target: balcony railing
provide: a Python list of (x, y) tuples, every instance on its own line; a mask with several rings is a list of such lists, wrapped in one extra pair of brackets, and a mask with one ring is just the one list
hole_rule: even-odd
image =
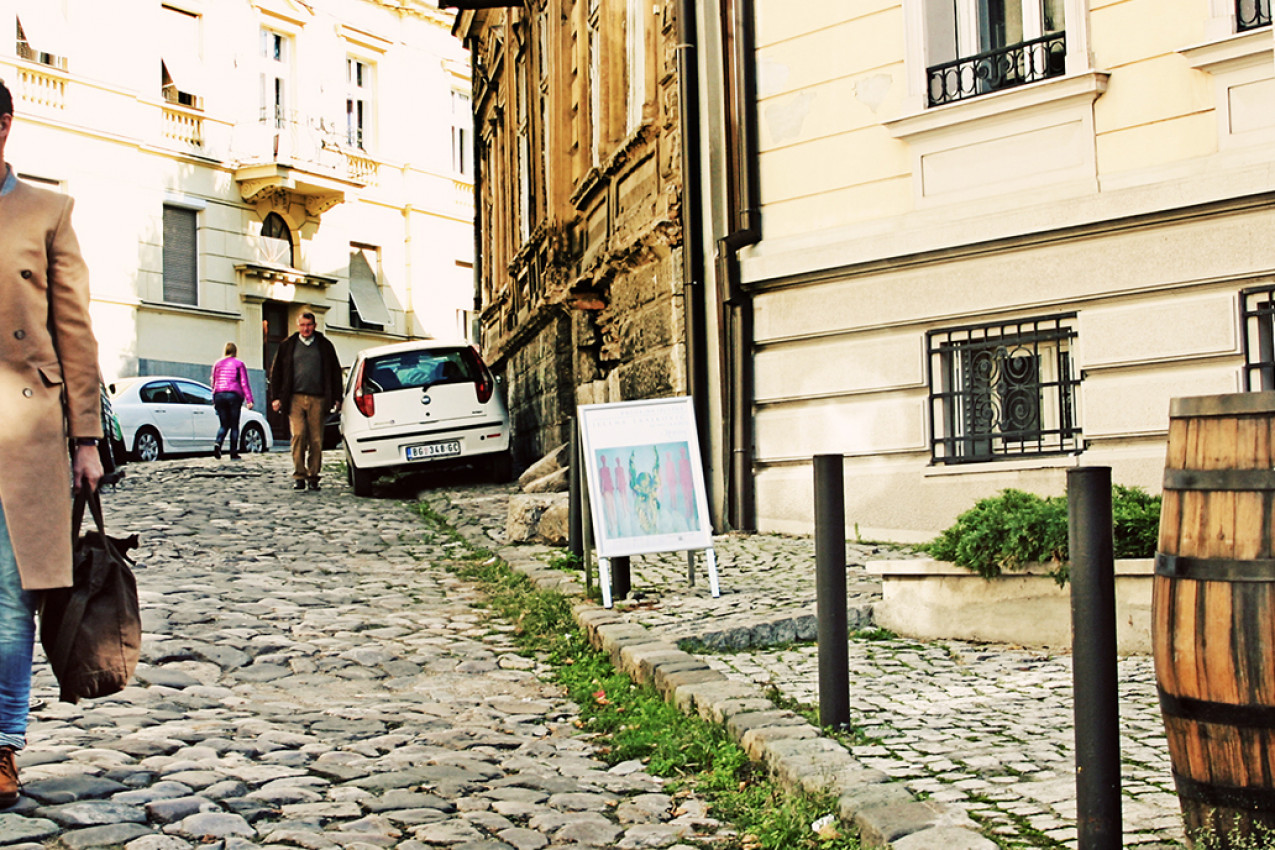
[(63, 77), (31, 68), (18, 68), (17, 95), (20, 102), (44, 109), (63, 110), (66, 105), (66, 81)]
[(1272, 21), (1271, 12), (1271, 0), (1236, 0), (1237, 30), (1241, 32), (1271, 25)]
[(1060, 32), (928, 68), (928, 97), (931, 107), (1062, 75), (1065, 71), (1066, 47), (1065, 33)]
[(202, 116), (184, 110), (165, 107), (163, 111), (163, 134), (166, 141), (173, 147), (195, 151), (202, 151), (204, 145)]
[(364, 184), (376, 184), (380, 164), (364, 151), (351, 149), (346, 142), (344, 128), (338, 130), (335, 123), (321, 118), (264, 111), (257, 126), (248, 128), (248, 138), (244, 139), (245, 160), (285, 163), (295, 166), (309, 167)]

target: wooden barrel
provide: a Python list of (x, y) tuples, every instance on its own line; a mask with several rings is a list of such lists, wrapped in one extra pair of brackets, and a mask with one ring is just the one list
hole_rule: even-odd
[(1202, 829), (1214, 833), (1220, 849), (1275, 828), (1275, 458), (1275, 391), (1176, 399), (1172, 401), (1152, 613), (1152, 642), (1159, 694), (1176, 785), (1190, 840)]

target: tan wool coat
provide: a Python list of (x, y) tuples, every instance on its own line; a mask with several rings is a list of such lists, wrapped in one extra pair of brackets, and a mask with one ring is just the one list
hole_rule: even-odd
[(97, 346), (90, 326), (88, 274), (70, 220), (73, 202), (69, 197), (19, 182), (13, 191), (0, 197), (0, 498), (24, 589), (37, 590), (71, 585), (71, 473), (68, 437), (102, 437)]

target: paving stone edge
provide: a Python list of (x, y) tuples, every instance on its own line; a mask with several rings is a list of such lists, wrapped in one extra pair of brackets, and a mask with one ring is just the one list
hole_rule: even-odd
[[(847, 749), (792, 712), (778, 709), (759, 687), (727, 679), (696, 656), (652, 635), (643, 625), (624, 622), (620, 614), (585, 600), (572, 608), (575, 620), (595, 648), (607, 654), (613, 664), (636, 680), (650, 684), (682, 711), (723, 726), (753, 760), (763, 764), (784, 788), (812, 793), (828, 792), (837, 798), (839, 820), (855, 825), (865, 848), (889, 848), (893, 850), (996, 850), (996, 845), (978, 832), (977, 824), (961, 808), (915, 797), (904, 785), (880, 771), (862, 766)], [(585, 591), (573, 575), (549, 568), (540, 560), (527, 558), (515, 545), (498, 549), (499, 556), (514, 570), (526, 576), (539, 588), (582, 597)], [(475, 542), (490, 546), (490, 538)]]

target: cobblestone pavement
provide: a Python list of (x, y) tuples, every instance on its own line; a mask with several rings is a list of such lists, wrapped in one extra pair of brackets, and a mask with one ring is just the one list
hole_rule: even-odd
[[(1076, 820), (1071, 657), (1067, 654), (952, 641), (921, 643), (911, 640), (854, 638), (850, 645), (851, 718), (866, 740), (850, 749), (860, 762), (904, 781), (912, 791), (963, 807), (1013, 847), (1076, 848)], [(632, 559), (632, 596), (616, 606), (629, 619), (665, 638), (698, 640), (697, 654), (727, 677), (773, 688), (784, 698), (809, 706), (818, 706), (818, 654), (814, 644), (774, 646), (773, 640), (808, 640), (814, 638), (814, 548), (812, 539), (773, 535), (727, 535), (714, 539), (719, 558), (722, 596), (712, 599), (700, 567), (696, 586), (687, 585), (685, 555), (642, 556)], [(1119, 663), (1124, 846), (1153, 850), (1181, 847), (1183, 831), (1155, 689), (1150, 657), (1124, 657)], [(879, 582), (862, 567), (869, 558), (908, 556), (887, 546), (851, 543), (846, 547), (851, 628), (870, 626), (870, 604), (880, 593)]]
[[(320, 493), (291, 491), (286, 454), (248, 456), (243, 462), (180, 459), (130, 466), (123, 484), (105, 498), (109, 530), (142, 535), (137, 557), (146, 633), (136, 684), (117, 696), (73, 705), (56, 702), (55, 683), (42, 661), (37, 668), (34, 720), (20, 762), (25, 794), (16, 806), (0, 813), (0, 845), (8, 850), (120, 848), (127, 850), (243, 850), (247, 848), (521, 850), (596, 847), (664, 847), (713, 824), (695, 799), (673, 801), (636, 762), (606, 768), (576, 727), (577, 708), (539, 680), (536, 662), (514, 653), (508, 625), (487, 619), (474, 590), (442, 567), (457, 543), (431, 538), (417, 516), (396, 500), (358, 500), (331, 474)], [(488, 519), (502, 512), (504, 489), (470, 485), (449, 491)]]
[[(921, 643), (913, 640), (856, 638), (849, 646), (851, 719), (866, 740), (850, 748), (860, 763), (902, 780), (912, 791), (963, 807), (1002, 839), (1006, 847), (1073, 848), (1077, 847), (1071, 657), (1064, 653), (952, 641)], [(722, 535), (715, 538), (722, 596), (711, 598), (701, 556), (696, 562), (694, 586), (687, 583), (687, 559), (684, 553), (640, 556), (632, 558), (632, 594), (615, 605), (627, 621), (642, 624), (663, 639), (696, 641), (696, 654), (729, 678), (773, 688), (785, 699), (810, 706), (818, 706), (818, 657), (814, 639), (814, 546), (812, 538), (775, 535)], [(1183, 833), (1149, 656), (1133, 656), (1118, 662), (1120, 706), (1124, 847), (1154, 850), (1182, 848)], [(887, 544), (847, 543), (847, 585), (850, 628), (871, 627), (871, 604), (880, 596), (880, 581), (863, 568), (868, 559), (908, 557)], [(482, 502), (453, 497), (452, 517), (484, 525), (491, 540), (499, 540), (500, 499)]]

